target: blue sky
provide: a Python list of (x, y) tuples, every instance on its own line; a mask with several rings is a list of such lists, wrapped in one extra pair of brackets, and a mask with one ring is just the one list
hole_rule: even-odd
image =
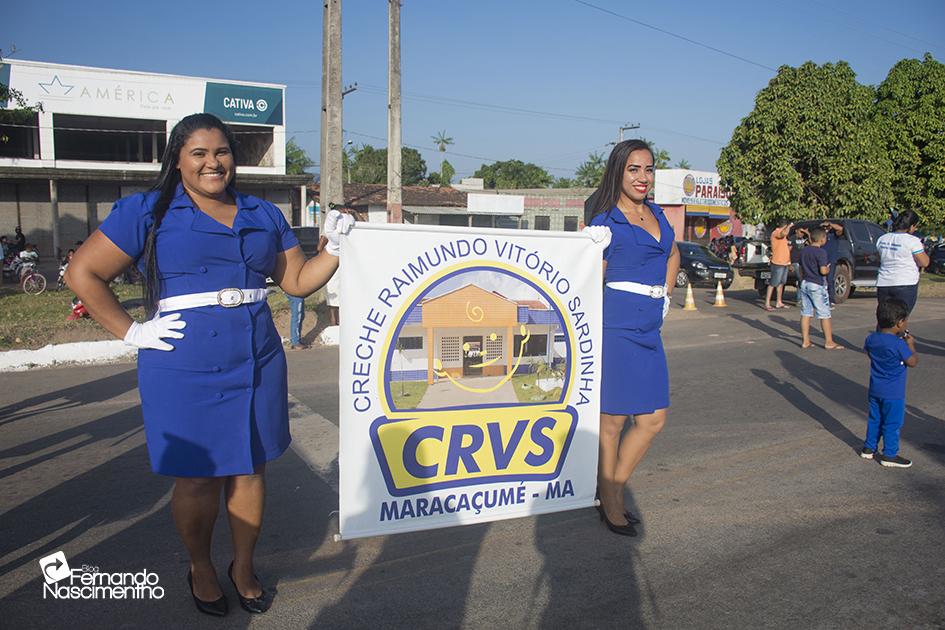
[[(713, 170), (720, 149), (739, 121), (752, 110), (755, 95), (772, 77), (778, 65), (847, 60), (862, 83), (879, 84), (896, 61), (928, 52), (945, 61), (945, 3), (940, 0), (902, 0), (894, 3), (871, 0), (797, 0), (791, 3), (737, 0), (632, 3), (613, 0), (585, 0), (590, 4), (741, 57), (742, 61), (612, 15), (573, 0), (549, 0), (544, 2), (404, 0), (402, 9), (403, 143), (419, 147), (430, 171), (437, 169), (442, 155), (433, 150), (432, 136), (443, 129), (456, 141), (446, 156), (460, 175), (471, 175), (484, 161), (515, 158), (540, 164), (556, 176), (569, 176), (591, 150), (608, 151), (621, 122), (641, 123), (638, 133), (668, 151), (674, 161), (685, 157), (696, 169)], [(5, 53), (16, 44), (16, 58), (239, 80), (285, 83), (288, 132), (318, 160), (322, 3), (303, 1), (203, 3), (70, 2), (53, 0), (5, 6), (0, 23), (0, 45)], [(347, 141), (386, 145), (387, 3), (380, 0), (343, 0), (343, 82), (363, 87), (345, 98), (344, 124)], [(540, 113), (497, 111), (497, 106)]]

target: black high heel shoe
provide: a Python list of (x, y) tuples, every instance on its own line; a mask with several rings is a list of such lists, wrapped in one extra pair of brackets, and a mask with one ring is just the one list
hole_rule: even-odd
[[(242, 608), (248, 612), (256, 614), (265, 613), (270, 608), (272, 601), (266, 597), (266, 593), (264, 587), (260, 596), (253, 598), (244, 597), (239, 590), (232, 575), (233, 563), (231, 562), (228, 569), (228, 576), (236, 591), (238, 596), (239, 602)], [(254, 578), (261, 584), (258, 577), (254, 573)]]
[(626, 525), (620, 525), (612, 523), (607, 517), (605, 512), (602, 506), (596, 506), (600, 516), (601, 521), (605, 523), (608, 529), (612, 532), (620, 535), (633, 537), (637, 536), (637, 532), (633, 525), (628, 522)]
[(205, 601), (200, 599), (194, 594), (192, 572), (188, 570), (187, 581), (192, 597), (197, 608), (200, 612), (208, 615), (220, 617), (225, 616), (228, 611), (228, 603), (224, 594), (215, 601)]
[[(630, 525), (636, 525), (641, 523), (641, 520), (630, 512), (629, 510), (625, 510), (624, 515)], [(599, 486), (595, 491), (595, 500), (600, 500), (599, 491)]]

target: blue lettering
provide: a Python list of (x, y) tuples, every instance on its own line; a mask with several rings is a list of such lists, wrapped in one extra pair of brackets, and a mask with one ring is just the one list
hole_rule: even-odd
[(381, 507), (380, 520), (382, 521), (399, 520), (400, 518), (398, 511), (397, 500), (389, 502), (382, 502)]
[[(473, 425), (460, 425), (453, 428), (451, 435), (445, 470), (445, 474), (452, 475), (457, 473), (459, 461), (461, 459), (467, 472), (472, 473), (480, 472), (480, 468), (474, 458), (474, 453), (480, 449), (484, 441), (484, 436), (481, 428)], [(463, 447), (463, 441), (466, 436), (470, 437), (470, 444)]]
[(531, 466), (536, 467), (542, 466), (550, 460), (554, 452), (554, 442), (542, 432), (546, 429), (551, 429), (555, 426), (556, 422), (552, 417), (544, 416), (536, 421), (533, 425), (531, 431), (531, 439), (534, 444), (542, 449), (540, 453), (530, 452), (525, 458), (526, 463)]
[(507, 445), (503, 446), (500, 425), (498, 422), (491, 422), (487, 424), (491, 444), (495, 459), (497, 470), (503, 470), (508, 467), (528, 424), (528, 420), (520, 420), (516, 424), (512, 434)]
[(419, 428), (410, 435), (405, 442), (403, 449), (403, 460), (404, 466), (408, 473), (414, 477), (422, 479), (435, 477), (437, 473), (437, 464), (425, 466), (420, 464), (417, 455), (421, 442), (427, 439), (443, 440), (444, 432), (442, 427), (432, 426), (428, 426)]

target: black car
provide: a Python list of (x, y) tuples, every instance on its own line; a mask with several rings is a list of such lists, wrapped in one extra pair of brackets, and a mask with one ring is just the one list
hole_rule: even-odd
[(714, 286), (720, 281), (725, 290), (733, 283), (734, 273), (730, 265), (710, 251), (707, 247), (701, 244), (679, 240), (676, 244), (681, 256), (680, 267), (675, 280), (675, 287), (685, 287), (690, 284), (708, 284)]
[(930, 262), (926, 269), (928, 272), (940, 274), (945, 274), (945, 244), (939, 244), (933, 247), (929, 253)]

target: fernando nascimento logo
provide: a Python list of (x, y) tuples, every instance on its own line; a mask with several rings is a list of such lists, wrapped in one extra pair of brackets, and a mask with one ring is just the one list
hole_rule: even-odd
[(70, 567), (64, 552), (58, 551), (39, 560), (40, 569), (45, 581), (43, 588), (43, 598), (88, 600), (99, 599), (162, 599), (165, 592), (158, 575), (145, 569), (135, 572), (123, 572), (109, 573), (101, 571), (97, 566), (84, 565), (74, 569)]

